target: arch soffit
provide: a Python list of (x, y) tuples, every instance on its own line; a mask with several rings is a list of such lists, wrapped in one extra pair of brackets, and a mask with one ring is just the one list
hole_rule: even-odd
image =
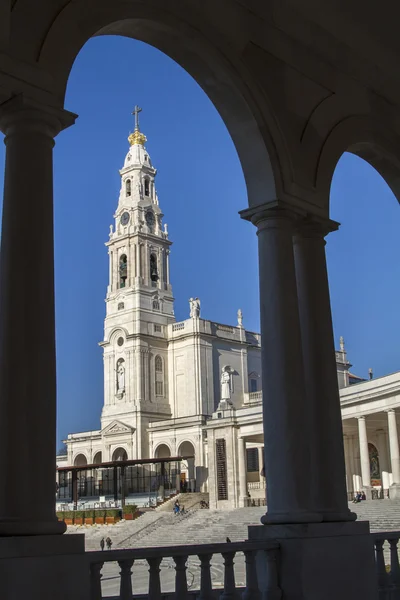
[(119, 451), (124, 451), (128, 457), (128, 449), (125, 444), (119, 444), (112, 450), (111, 455), (111, 460), (113, 461), (117, 459), (114, 459), (114, 455)]
[(196, 452), (196, 446), (193, 440), (189, 439), (184, 439), (179, 443), (178, 448), (177, 455), (180, 456), (181, 456), (181, 449), (184, 444), (187, 443), (191, 444), (193, 448), (193, 453), (195, 456)]
[[(183, 67), (199, 84), (214, 104), (231, 135), (240, 159), (247, 187), (249, 205), (253, 206), (276, 200), (282, 185), (284, 166), (290, 164), (283, 138), (265, 93), (237, 55), (233, 55), (227, 43), (223, 46), (223, 37), (208, 23), (202, 23), (206, 36), (201, 33), (197, 15), (186, 15), (183, 21), (181, 8), (179, 15), (154, 6), (116, 1), (112, 3), (100, 0), (94, 3), (89, 0), (67, 4), (54, 20), (41, 45), (38, 58), (39, 65), (53, 76), (60, 101), (64, 98), (69, 74), (75, 59), (82, 47), (91, 37), (99, 35), (121, 35), (145, 42), (161, 50)], [(212, 43), (208, 40), (214, 32), (214, 39)]]
[(125, 341), (129, 335), (128, 331), (124, 327), (118, 326), (114, 328), (113, 328), (109, 334), (108, 339), (107, 341), (111, 344), (115, 343), (118, 337), (122, 336), (123, 334)]
[(326, 210), (329, 211), (329, 197), (331, 184), (334, 171), (341, 156), (346, 152), (350, 152), (362, 158), (372, 166), (383, 178), (391, 189), (398, 201), (400, 202), (400, 140), (382, 125), (369, 116), (355, 115), (346, 118), (339, 122), (330, 132), (324, 142), (317, 162), (315, 184), (319, 197), (324, 199)]
[(155, 448), (154, 451), (154, 455), (156, 455), (156, 454), (160, 447), (161, 447), (165, 446), (168, 450), (170, 454), (171, 457), (172, 455), (172, 450), (170, 445), (166, 442), (159, 442)]
[(86, 452), (81, 450), (78, 450), (73, 457), (73, 459), (72, 461), (74, 466), (76, 460), (79, 456), (83, 456), (85, 459), (87, 464), (88, 462), (88, 457)]

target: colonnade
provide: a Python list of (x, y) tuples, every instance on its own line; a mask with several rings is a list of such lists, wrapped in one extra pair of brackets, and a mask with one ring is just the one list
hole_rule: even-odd
[[(388, 423), (388, 434), (390, 453), (390, 463), (393, 485), (400, 485), (400, 458), (398, 432), (396, 418), (396, 413), (394, 409), (386, 410)], [(360, 458), (361, 476), (362, 486), (367, 489), (371, 487), (370, 462), (370, 458), (369, 454), (366, 416), (364, 415), (357, 418), (358, 424), (358, 431)]]
[[(263, 395), (263, 419), (268, 500), (268, 510), (263, 522), (294, 523), (350, 520), (354, 518), (347, 505), (342, 429), (325, 253), (325, 234), (338, 227), (336, 223), (321, 219), (315, 220), (293, 211), (282, 200), (242, 211), (242, 217), (256, 224), (258, 234), (262, 349)], [(40, 107), (19, 96), (2, 105), (0, 116), (0, 128), (6, 135), (6, 160), (0, 272), (1, 301), (0, 312), (0, 461), (2, 475), (9, 483), (0, 490), (0, 534), (62, 533), (64, 526), (55, 516), (55, 453), (56, 403), (52, 151), (56, 134), (74, 122), (75, 116), (66, 111)], [(22, 499), (26, 489), (37, 490), (27, 516)], [(21, 265), (25, 265), (23, 284), (20, 275)]]

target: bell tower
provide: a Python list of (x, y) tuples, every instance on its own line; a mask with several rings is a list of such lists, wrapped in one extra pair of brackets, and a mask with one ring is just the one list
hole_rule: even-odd
[(144, 458), (145, 431), (148, 421), (168, 417), (170, 413), (167, 380), (167, 325), (175, 321), (172, 289), (170, 281), (169, 260), (171, 242), (168, 238), (167, 224), (163, 224), (163, 214), (161, 210), (155, 185), (156, 171), (145, 146), (146, 136), (140, 131), (139, 122), (140, 107), (136, 106), (133, 112), (135, 123), (134, 131), (128, 137), (130, 147), (121, 170), (121, 185), (117, 209), (114, 214), (115, 224), (110, 226), (109, 240), (106, 244), (109, 257), (109, 281), (106, 297), (106, 315), (104, 327), (104, 341), (100, 344), (104, 350), (104, 405), (102, 413), (102, 430), (106, 430), (116, 420), (132, 428), (133, 441), (132, 451), (127, 449), (128, 458)]

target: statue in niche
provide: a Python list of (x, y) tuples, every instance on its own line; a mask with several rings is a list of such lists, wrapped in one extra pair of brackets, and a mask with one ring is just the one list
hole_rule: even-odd
[(220, 382), (221, 386), (221, 400), (229, 401), (231, 397), (231, 370), (229, 366), (224, 366), (222, 370)]
[(190, 317), (193, 318), (199, 318), (200, 316), (200, 302), (199, 298), (195, 297), (197, 298), (191, 298), (189, 299), (190, 309)]
[(239, 327), (243, 327), (243, 314), (241, 309), (240, 308), (237, 312), (237, 317), (238, 325)]
[(143, 195), (142, 197), (142, 186), (140, 182), (141, 181), (137, 181), (137, 192), (140, 199), (142, 199)]
[(121, 360), (119, 360), (117, 366), (117, 393), (120, 394), (124, 394), (125, 392), (125, 368), (123, 362), (125, 361)]

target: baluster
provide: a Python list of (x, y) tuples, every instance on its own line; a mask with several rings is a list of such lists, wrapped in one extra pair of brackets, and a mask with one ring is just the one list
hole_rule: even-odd
[(200, 593), (197, 600), (213, 600), (212, 586), (211, 573), (211, 566), (210, 562), (213, 554), (202, 554), (198, 556), (201, 563)]
[(162, 557), (157, 557), (153, 558), (148, 558), (147, 561), (149, 565), (149, 585), (148, 600), (160, 600), (161, 596), (160, 571), (160, 564), (162, 560)]
[(224, 588), (223, 592), (220, 597), (221, 600), (234, 600), (235, 596), (235, 585), (234, 562), (235, 552), (223, 552), (222, 555), (224, 559)]
[(384, 538), (379, 540), (375, 540), (376, 563), (377, 569), (378, 581), (378, 585), (380, 589), (387, 589), (388, 585), (388, 575), (386, 571), (383, 550)]
[(101, 571), (104, 563), (100, 562), (98, 563), (90, 563), (90, 594), (91, 600), (102, 600), (101, 580), (102, 576)]
[(132, 582), (131, 578), (132, 574), (131, 568), (135, 560), (131, 559), (117, 561), (120, 567), (120, 600), (132, 600)]
[(259, 600), (261, 596), (259, 589), (257, 576), (256, 559), (257, 551), (251, 550), (245, 550), (244, 553), (245, 557), (246, 575), (246, 588), (242, 595), (242, 600)]
[(398, 537), (387, 537), (390, 545), (390, 552), (391, 566), (390, 577), (391, 583), (395, 586), (400, 586), (400, 569), (399, 564), (398, 551), (397, 546), (399, 539)]
[(178, 600), (184, 600), (188, 597), (188, 593), (186, 573), (186, 568), (187, 556), (178, 556), (174, 557), (176, 574), (175, 577), (175, 598)]
[(277, 551), (274, 549), (266, 549), (265, 551), (267, 562), (267, 586), (266, 591), (264, 595), (266, 600), (280, 600), (282, 597), (282, 592), (279, 586), (279, 582), (277, 562)]

